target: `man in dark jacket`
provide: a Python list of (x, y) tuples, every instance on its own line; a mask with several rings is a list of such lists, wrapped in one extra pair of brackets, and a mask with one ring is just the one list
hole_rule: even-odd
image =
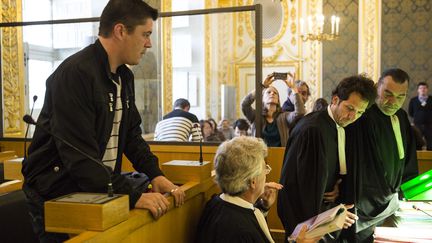
[[(43, 203), (47, 200), (74, 192), (107, 192), (108, 176), (111, 176), (114, 193), (129, 195), (130, 208), (148, 208), (155, 218), (159, 218), (168, 210), (169, 202), (161, 193), (171, 192), (175, 198), (176, 206), (180, 206), (184, 200), (184, 192), (164, 177), (158, 166), (158, 158), (152, 154), (148, 145), (141, 136), (140, 117), (135, 104), (133, 74), (125, 64), (134, 65), (138, 64), (146, 49), (151, 47), (150, 36), (152, 32), (153, 21), (157, 19), (158, 12), (141, 0), (110, 0), (104, 9), (100, 19), (99, 38), (95, 43), (66, 59), (47, 80), (45, 100), (29, 151), (29, 156), (23, 161), (24, 191), (27, 196), (35, 230), (41, 242), (65, 241), (68, 235), (46, 233), (44, 227), (44, 212)], [(133, 188), (129, 181), (120, 174), (123, 153), (127, 156), (137, 171), (147, 173), (153, 186), (153, 193), (143, 193)], [(41, 127), (64, 139), (100, 162), (99, 164), (89, 159), (70, 146), (48, 134)]]
[[(306, 104), (306, 103), (309, 98), (311, 94), (310, 93), (309, 87), (306, 82), (300, 80), (296, 80), (298, 81), (295, 81), (295, 85), (297, 88), (299, 94), (300, 94), (304, 104)], [(283, 111), (293, 111), (295, 110), (295, 106), (294, 105), (291, 101), (289, 97), (290, 97), (292, 93), (293, 93), (291, 88), (288, 88), (288, 95), (287, 100), (283, 103), (282, 110)]]
[(425, 138), (427, 146), (427, 150), (432, 150), (432, 96), (428, 95), (428, 84), (424, 82), (420, 82), (417, 86), (418, 95), (410, 100), (409, 107), (409, 116), (411, 116), (416, 127), (420, 130), (422, 134)]

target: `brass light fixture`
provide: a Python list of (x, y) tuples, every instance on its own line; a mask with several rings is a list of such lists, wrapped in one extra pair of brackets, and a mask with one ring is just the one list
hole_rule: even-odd
[(321, 13), (316, 15), (309, 15), (306, 19), (300, 18), (300, 36), (303, 41), (330, 41), (335, 40), (339, 38), (339, 28), (340, 18), (335, 15), (331, 16), (331, 33), (325, 33), (324, 30), (325, 17)]

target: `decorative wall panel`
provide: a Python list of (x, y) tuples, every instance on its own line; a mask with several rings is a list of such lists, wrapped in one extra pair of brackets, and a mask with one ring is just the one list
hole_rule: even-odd
[(432, 90), (432, 0), (413, 1), (399, 0), (382, 0), (382, 47), (381, 62), (382, 70), (391, 67), (398, 67), (408, 72), (412, 81), (406, 102), (404, 107), (407, 108), (409, 99), (416, 94), (416, 83), (423, 81), (427, 81), (429, 85), (429, 90)]
[(381, 0), (363, 0), (359, 2), (359, 58), (358, 73), (365, 73), (369, 76), (375, 81), (377, 81), (379, 77), (381, 70), (380, 62), (381, 48)]
[(326, 17), (326, 23), (331, 15), (337, 15), (341, 18), (340, 31), (340, 38), (334, 41), (323, 42), (323, 58), (322, 62), (323, 68), (323, 97), (329, 101), (331, 100), (331, 92), (342, 78), (358, 73), (357, 66), (358, 68), (358, 1), (344, 0), (323, 0), (323, 13)]
[[(24, 82), (23, 73), (24, 67), (22, 39), (22, 28), (1, 28), (1, 57), (2, 71), (1, 75), (2, 83), (3, 136), (6, 137), (24, 137), (24, 123), (21, 119), (25, 111), (24, 108)], [(21, 1), (9, 0), (2, 0), (1, 15), (1, 22), (12, 22), (21, 21)]]

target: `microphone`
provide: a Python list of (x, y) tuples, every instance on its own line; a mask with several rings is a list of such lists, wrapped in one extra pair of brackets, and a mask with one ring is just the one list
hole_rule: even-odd
[(415, 205), (412, 205), (412, 208), (418, 211), (420, 211), (429, 216), (430, 217), (432, 217), (432, 215), (425, 211), (421, 209)]
[[(199, 142), (200, 150), (200, 154), (199, 161), (200, 165), (203, 165), (203, 161), (202, 146), (202, 132), (201, 129), (199, 134), (200, 136), (200, 144)], [(194, 128), (198, 128), (199, 126), (198, 124), (194, 124)]]
[[(27, 138), (30, 125), (30, 124), (27, 123), (27, 126), (24, 139), (24, 159), (28, 158), (27, 157), (27, 149), (26, 142)], [(33, 97), (33, 102), (30, 114), (30, 118), (31, 117), (34, 110), (35, 103), (38, 97), (39, 96), (35, 95)]]
[(59, 140), (63, 143), (67, 145), (74, 150), (78, 152), (90, 160), (103, 167), (106, 172), (108, 176), (108, 197), (113, 197), (113, 188), (112, 184), (111, 173), (109, 169), (98, 160), (92, 157), (85, 152), (59, 136), (53, 133), (35, 121), (34, 120), (30, 115), (26, 114), (23, 118), (24, 122), (28, 124), (35, 125), (35, 126), (40, 128), (47, 133)]

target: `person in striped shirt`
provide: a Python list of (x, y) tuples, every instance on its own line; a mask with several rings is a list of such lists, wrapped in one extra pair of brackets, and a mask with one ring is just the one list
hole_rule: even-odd
[(158, 122), (156, 126), (154, 137), (156, 141), (179, 141), (184, 142), (186, 141), (199, 142), (201, 138), (201, 131), (198, 119), (195, 115), (189, 112), (190, 108), (190, 104), (188, 100), (183, 98), (178, 98), (174, 103), (174, 110), (164, 116), (162, 121)]

